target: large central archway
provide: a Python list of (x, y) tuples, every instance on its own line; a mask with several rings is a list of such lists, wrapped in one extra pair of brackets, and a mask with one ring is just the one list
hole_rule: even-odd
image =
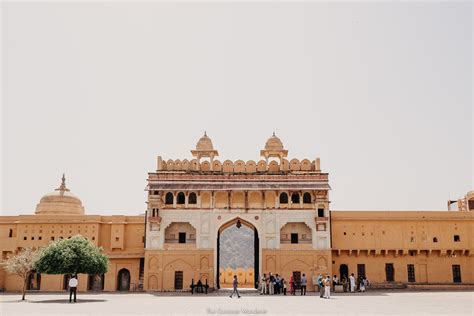
[(259, 239), (258, 232), (255, 226), (249, 222), (239, 217), (237, 217), (222, 225), (218, 230), (217, 239), (217, 259), (216, 280), (217, 288), (224, 286), (229, 287), (232, 283), (232, 279), (234, 274), (238, 275), (239, 283), (241, 287), (251, 287), (258, 288), (259, 260)]

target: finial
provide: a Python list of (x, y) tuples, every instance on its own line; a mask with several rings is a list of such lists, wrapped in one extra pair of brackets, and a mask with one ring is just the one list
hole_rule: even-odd
[(62, 194), (67, 191), (71, 191), (66, 187), (65, 179), (66, 181), (65, 174), (64, 172), (62, 178), (62, 179), (60, 187), (56, 189), (56, 191), (60, 191), (61, 193)]
[(276, 137), (275, 132), (273, 132), (273, 137)]
[(207, 134), (205, 130), (204, 135), (205, 136), (207, 137)]

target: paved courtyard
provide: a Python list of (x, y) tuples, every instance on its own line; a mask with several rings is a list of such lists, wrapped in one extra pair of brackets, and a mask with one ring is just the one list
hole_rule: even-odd
[(430, 315), (434, 314), (457, 315), (474, 315), (474, 292), (463, 291), (439, 292), (432, 291), (420, 292), (407, 291), (403, 292), (387, 291), (383, 292), (378, 291), (362, 294), (336, 294), (329, 300), (321, 299), (317, 296), (312, 295), (303, 297), (299, 296), (261, 296), (244, 292), (241, 299), (230, 299), (226, 293), (192, 296), (188, 293), (178, 294), (154, 294), (144, 293), (122, 294), (79, 294), (77, 303), (69, 304), (67, 294), (28, 294), (26, 302), (20, 302), (20, 294), (6, 294), (0, 295), (0, 305), (1, 315), (122, 315), (126, 314), (137, 315), (278, 315), (328, 314), (349, 315), (368, 315), (372, 314), (383, 315)]

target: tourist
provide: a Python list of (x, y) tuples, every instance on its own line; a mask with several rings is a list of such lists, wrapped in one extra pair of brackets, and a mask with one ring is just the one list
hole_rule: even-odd
[(365, 278), (362, 278), (361, 276), (361, 281), (359, 287), (360, 285), (360, 292), (365, 292), (365, 282), (364, 284)]
[(283, 277), (281, 281), (283, 290), (283, 295), (286, 295), (287, 291), (287, 283), (285, 279), (284, 281)]
[(74, 302), (76, 302), (76, 295), (78, 282), (77, 277), (76, 275), (72, 275), (72, 276), (69, 281), (69, 285), (70, 293), (69, 301), (71, 304), (72, 300), (72, 295), (74, 295)]
[(266, 275), (264, 272), (263, 276), (262, 276), (260, 281), (261, 285), (261, 293), (259, 294), (263, 295), (267, 294), (266, 279)]
[(282, 292), (283, 287), (282, 282), (282, 278), (277, 273), (276, 277), (277, 293), (277, 294), (281, 294)]
[(335, 287), (339, 282), (337, 275), (334, 275), (332, 281), (333, 287), (333, 291), (335, 291)]
[(307, 279), (304, 273), (303, 272), (301, 279), (301, 290), (300, 295), (303, 296), (301, 295), (306, 295)]
[(319, 289), (320, 294), (320, 298), (323, 298), (324, 292), (324, 283), (322, 274), (320, 273), (318, 276), (317, 280), (317, 284)]
[(347, 288), (347, 278), (344, 276), (343, 275), (342, 282), (343, 288), (343, 292), (347, 292), (348, 291)]
[(330, 299), (330, 293), (331, 283), (331, 279), (329, 275), (328, 275), (325, 280), (324, 285), (324, 298), (329, 299)]
[(294, 295), (294, 292), (295, 290), (293, 277), (291, 274), (289, 282), (290, 284), (290, 289), (289, 293), (292, 295)]
[(355, 286), (356, 286), (355, 282), (354, 273), (353, 273), (349, 276), (350, 292), (353, 293), (355, 292)]
[(274, 294), (274, 287), (275, 279), (271, 272), (269, 274), (269, 294), (272, 295)]
[(241, 297), (238, 291), (237, 286), (238, 288), (238, 282), (237, 277), (238, 276), (234, 275), (233, 284), (233, 291), (231, 295), (230, 294), (230, 298), (232, 298), (234, 293), (237, 294), (238, 298), (240, 298)]

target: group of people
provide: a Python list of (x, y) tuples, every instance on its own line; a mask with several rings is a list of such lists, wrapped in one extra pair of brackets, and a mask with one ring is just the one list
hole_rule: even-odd
[(289, 281), (287, 281), (278, 274), (274, 275), (270, 272), (268, 276), (264, 273), (260, 279), (260, 295), (276, 295), (280, 294), (287, 295), (287, 291), (291, 295), (295, 295), (298, 288), (300, 291), (300, 295), (306, 295), (307, 282), (307, 278), (305, 274), (302, 274), (300, 281), (296, 282), (291, 274)]
[[(370, 284), (369, 280), (364, 276), (359, 276), (356, 281), (356, 279), (353, 272), (349, 277), (348, 281), (345, 275), (344, 275), (341, 282), (343, 286), (343, 291), (346, 292), (355, 292), (356, 290), (360, 292), (365, 292), (367, 288)], [(340, 284), (337, 279), (337, 278), (336, 274), (332, 279), (336, 278), (336, 282), (334, 282), (334, 287), (336, 284)]]

